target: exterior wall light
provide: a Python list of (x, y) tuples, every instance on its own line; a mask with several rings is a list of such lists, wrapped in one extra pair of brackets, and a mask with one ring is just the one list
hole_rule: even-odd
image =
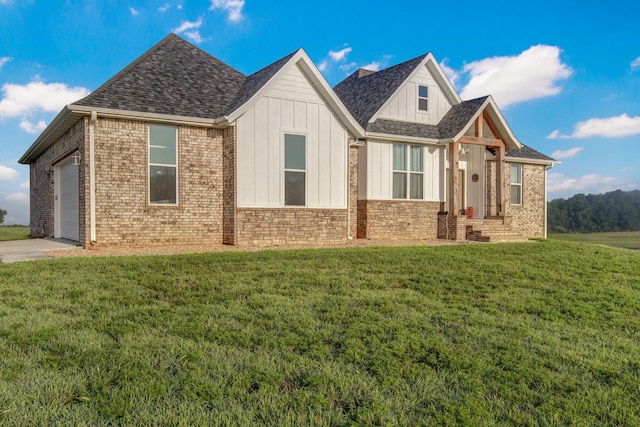
[(77, 166), (81, 164), (81, 155), (79, 151), (77, 151), (72, 155), (73, 161), (73, 165)]

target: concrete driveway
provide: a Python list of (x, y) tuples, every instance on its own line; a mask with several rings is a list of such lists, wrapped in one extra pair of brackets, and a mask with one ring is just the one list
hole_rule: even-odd
[(0, 242), (0, 261), (3, 263), (9, 263), (19, 261), (25, 261), (50, 258), (45, 252), (50, 250), (69, 249), (77, 249), (77, 243), (70, 240), (45, 238), (43, 239), (34, 239)]

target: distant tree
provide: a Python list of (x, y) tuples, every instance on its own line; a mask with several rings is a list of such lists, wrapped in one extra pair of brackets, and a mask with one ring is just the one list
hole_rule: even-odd
[(640, 190), (625, 192), (618, 190), (604, 194), (594, 195), (577, 194), (568, 199), (556, 199), (548, 203), (548, 220), (549, 230), (555, 232), (595, 232), (628, 231), (640, 230)]
[(5, 210), (0, 209), (0, 224), (2, 224), (4, 222), (4, 218), (7, 213)]

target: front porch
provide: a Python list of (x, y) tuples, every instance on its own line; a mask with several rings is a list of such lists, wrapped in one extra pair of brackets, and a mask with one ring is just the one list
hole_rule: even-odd
[(483, 219), (471, 219), (464, 215), (454, 215), (447, 212), (442, 212), (438, 214), (438, 239), (453, 241), (486, 242), (490, 242), (494, 243), (499, 242), (519, 241), (528, 240), (525, 235), (513, 229), (511, 217), (506, 216), (488, 216)]

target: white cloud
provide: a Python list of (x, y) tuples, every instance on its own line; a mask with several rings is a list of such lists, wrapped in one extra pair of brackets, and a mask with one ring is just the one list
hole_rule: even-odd
[(167, 12), (170, 8), (170, 4), (166, 4), (158, 8), (158, 11), (162, 13), (163, 13)]
[(181, 25), (171, 31), (175, 33), (178, 34), (185, 32), (185, 31), (199, 28), (202, 24), (203, 22), (202, 18), (200, 18), (196, 21), (192, 22), (185, 20), (181, 21)]
[(7, 195), (4, 199), (4, 200), (9, 201), (24, 201), (28, 200), (28, 195), (24, 193), (14, 193)]
[(37, 112), (57, 112), (65, 105), (87, 96), (90, 92), (86, 88), (80, 87), (70, 87), (63, 83), (45, 83), (38, 81), (34, 81), (24, 85), (10, 84), (6, 84), (1, 88), (4, 96), (0, 101), (0, 118), (23, 116), (28, 116)]
[(636, 69), (640, 69), (640, 57), (637, 58), (631, 62), (630, 67), (631, 65), (631, 69), (635, 70)]
[(352, 70), (357, 68), (357, 64), (354, 62), (349, 63), (343, 64), (338, 67), (339, 69), (348, 73)]
[(188, 31), (184, 32), (185, 36), (194, 42), (198, 44), (202, 43), (205, 39), (203, 39), (199, 31)]
[(29, 189), (30, 187), (30, 181), (26, 181), (20, 184), (21, 189), (22, 188), (24, 188)]
[(551, 157), (558, 159), (570, 158), (576, 155), (582, 151), (583, 151), (583, 147), (575, 147), (565, 150), (558, 150), (554, 151), (551, 155)]
[(346, 47), (338, 51), (329, 51), (329, 56), (334, 60), (332, 61), (339, 62), (345, 60), (346, 60), (347, 55), (352, 51), (352, 47)]
[(548, 192), (555, 197), (566, 197), (577, 193), (598, 194), (613, 191), (620, 189), (626, 191), (631, 190), (637, 187), (637, 183), (625, 178), (621, 178), (601, 175), (597, 174), (590, 174), (577, 178), (572, 178), (560, 173), (549, 172), (548, 177)]
[(380, 61), (372, 61), (372, 62), (361, 67), (367, 70), (374, 71), (379, 71), (384, 64)]
[(491, 94), (498, 105), (503, 108), (516, 103), (558, 94), (562, 89), (556, 82), (568, 78), (572, 73), (571, 68), (560, 60), (561, 51), (557, 46), (535, 45), (515, 56), (492, 57), (469, 63), (464, 66), (463, 73), (470, 73), (470, 79), (460, 94), (463, 99), (470, 99)]
[(242, 12), (245, 4), (245, 0), (211, 0), (211, 5), (209, 10), (222, 9), (228, 13), (227, 19), (232, 23), (236, 23), (242, 20), (243, 16)]
[(326, 59), (322, 61), (318, 66), (319, 71), (323, 72), (327, 69), (328, 65), (328, 59)]
[(133, 7), (129, 7), (130, 12), (132, 16), (137, 16), (139, 15), (139, 11), (138, 11), (134, 8)]
[(43, 131), (46, 127), (47, 126), (45, 121), (43, 120), (39, 120), (37, 124), (34, 124), (25, 119), (23, 119), (20, 123), (19, 125), (20, 129), (21, 129), (28, 133), (34, 134)]
[(171, 31), (177, 34), (185, 33), (183, 34), (191, 40), (196, 43), (200, 43), (204, 40), (201, 35), (197, 29), (201, 27), (203, 22), (202, 17), (193, 22), (189, 21), (181, 21), (181, 25)]
[(546, 137), (549, 139), (586, 138), (586, 137), (597, 136), (613, 138), (618, 137), (623, 137), (640, 134), (640, 116), (630, 117), (624, 112), (622, 115), (608, 118), (594, 118), (580, 122), (576, 125), (571, 135), (564, 135), (559, 130), (555, 130)]
[(0, 57), (0, 69), (7, 63), (13, 59), (10, 57)]
[(0, 165), (0, 180), (9, 180), (13, 179), (17, 176), (18, 172), (15, 169)]
[(452, 68), (447, 65), (448, 60), (449, 59), (445, 58), (439, 64), (445, 74), (450, 81), (453, 86), (456, 87), (459, 81), (460, 76), (458, 72)]

